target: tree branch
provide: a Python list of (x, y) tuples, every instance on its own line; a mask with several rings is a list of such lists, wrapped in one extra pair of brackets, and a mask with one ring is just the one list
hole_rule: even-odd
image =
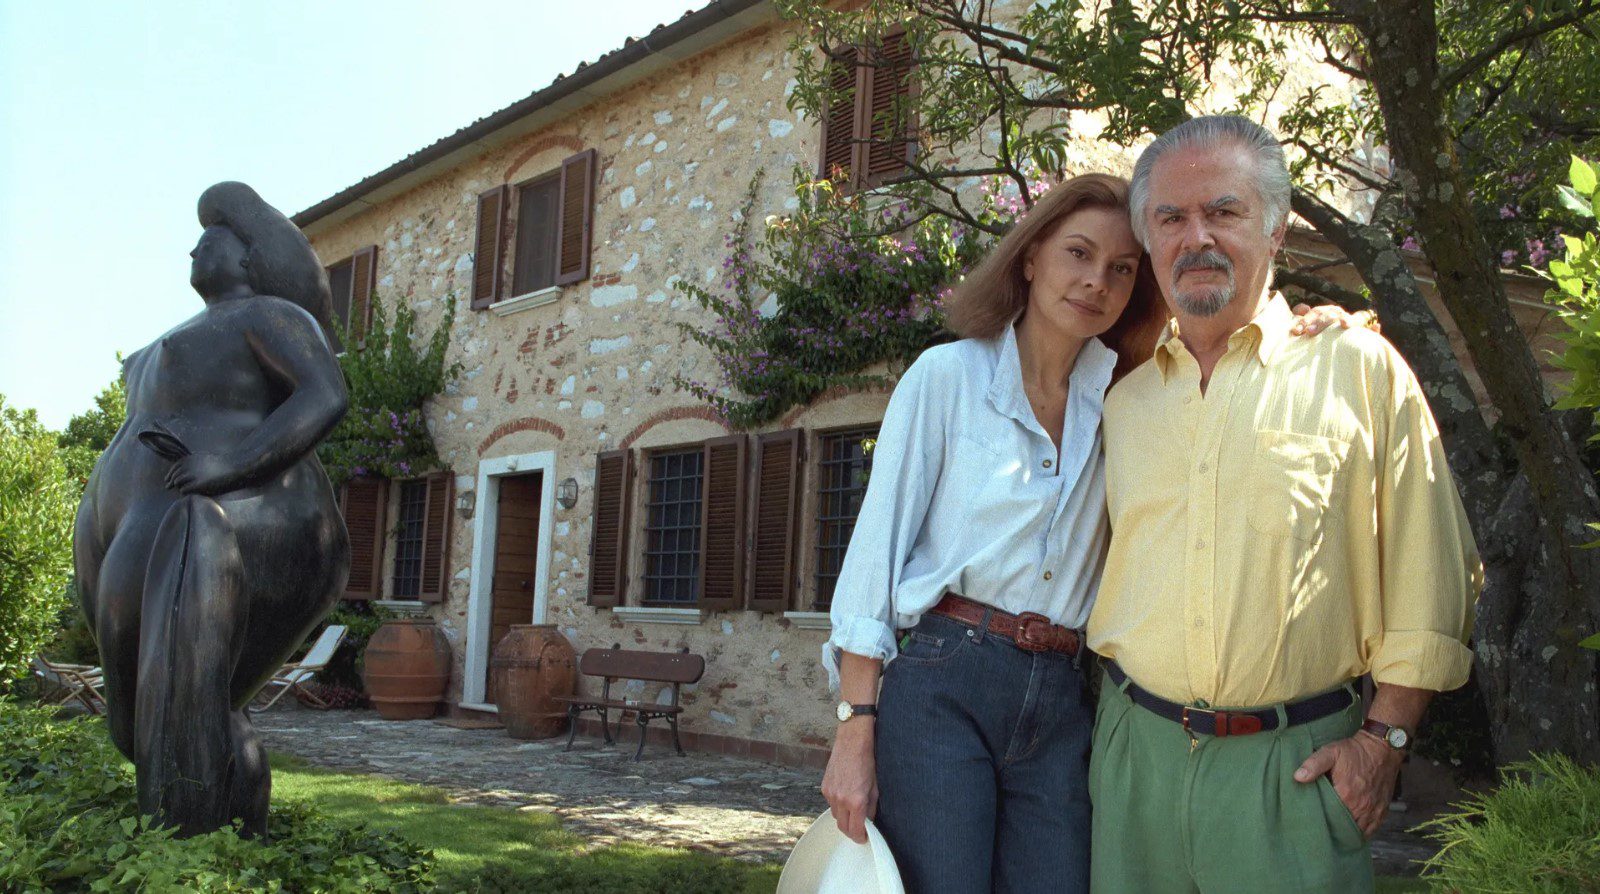
[(1578, 23), (1600, 11), (1600, 0), (1584, 0), (1564, 14), (1541, 20), (1522, 28), (1506, 33), (1483, 50), (1469, 57), (1448, 70), (1441, 72), (1441, 89), (1446, 93), (1452, 93), (1462, 82), (1514, 46), (1527, 42), (1564, 27)]
[(1326, 298), (1336, 304), (1350, 311), (1369, 309), (1371, 305), (1369, 299), (1362, 295), (1339, 286), (1323, 277), (1310, 273), (1305, 269), (1293, 269), (1280, 265), (1275, 268), (1275, 284), (1296, 286), (1311, 294)]

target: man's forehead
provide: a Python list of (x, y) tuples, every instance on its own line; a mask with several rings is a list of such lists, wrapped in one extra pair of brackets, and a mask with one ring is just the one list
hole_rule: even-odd
[(1150, 190), (1152, 205), (1219, 206), (1226, 204), (1250, 204), (1257, 196), (1248, 155), (1240, 152), (1238, 147), (1223, 145), (1183, 147), (1169, 151), (1157, 160), (1151, 171)]

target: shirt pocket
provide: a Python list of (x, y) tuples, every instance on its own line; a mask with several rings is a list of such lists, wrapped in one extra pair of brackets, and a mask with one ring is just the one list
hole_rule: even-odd
[(1314, 539), (1335, 496), (1335, 479), (1348, 445), (1335, 439), (1286, 431), (1264, 430), (1258, 432), (1247, 483), (1247, 514), (1253, 528), (1261, 534), (1291, 537), (1306, 543)]

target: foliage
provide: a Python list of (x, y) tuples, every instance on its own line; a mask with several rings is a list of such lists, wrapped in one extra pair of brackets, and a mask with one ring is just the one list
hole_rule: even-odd
[[(72, 417), (58, 438), (58, 445), (69, 474), (81, 491), (100, 456), (124, 423), (126, 416), (126, 386), (120, 374), (96, 396), (94, 408)], [(119, 365), (123, 358), (118, 354)]]
[[(733, 427), (745, 429), (771, 422), (792, 406), (807, 403), (833, 388), (863, 390), (888, 380), (862, 371), (878, 363), (907, 365), (942, 333), (941, 292), (977, 260), (990, 240), (988, 233), (933, 216), (906, 225), (902, 209), (878, 208), (864, 194), (843, 195), (825, 181), (813, 182), (798, 170), (795, 175), (796, 210), (786, 217), (768, 217), (759, 241), (749, 234), (763, 172), (752, 178), (716, 291), (682, 279), (674, 287), (717, 315), (718, 325), (711, 331), (680, 322), (680, 331), (713, 352), (722, 381), (713, 383), (677, 377), (675, 384), (711, 404)], [(986, 214), (997, 217), (996, 201), (989, 201)]]
[[(1596, 420), (1600, 423), (1600, 244), (1592, 227), (1582, 236), (1563, 235), (1566, 251), (1565, 259), (1550, 262), (1547, 277), (1554, 284), (1546, 296), (1569, 329), (1560, 336), (1567, 347), (1554, 358), (1555, 365), (1572, 374), (1566, 393), (1555, 405), (1559, 409), (1596, 409)], [(1562, 184), (1560, 188), (1561, 201), (1576, 214), (1593, 222), (1600, 200), (1600, 179), (1593, 165), (1574, 155), (1569, 168), (1570, 185)], [(1594, 634), (1582, 644), (1589, 648), (1600, 649), (1600, 634)], [(1600, 443), (1600, 432), (1591, 436), (1591, 442)], [(1600, 531), (1600, 524), (1590, 523), (1590, 528)], [(1600, 547), (1599, 539), (1588, 546)]]
[(1423, 874), (1436, 891), (1469, 892), (1591, 892), (1600, 889), (1600, 770), (1579, 765), (1563, 755), (1539, 756), (1505, 769), (1500, 788), (1471, 797), (1454, 811), (1420, 826), (1443, 848), (1427, 865)]
[(1418, 731), (1413, 751), (1419, 757), (1447, 764), (1458, 780), (1482, 780), (1494, 777), (1495, 765), (1489, 719), (1483, 693), (1474, 674), (1465, 685), (1457, 689), (1438, 693), (1429, 703), (1426, 715)]
[(71, 537), (78, 491), (61, 460), (54, 435), (43, 427), (33, 410), (18, 411), (8, 407), (0, 395), (0, 693), (9, 688), (10, 682), (24, 673), (34, 655), (49, 641), (57, 622), (71, 568)]
[(0, 740), (8, 744), (0, 753), (0, 890), (38, 892), (203, 891), (385, 892), (431, 891), (433, 858), (428, 851), (354, 822), (332, 820), (308, 805), (296, 804), (272, 808), (268, 841), (243, 839), (231, 828), (179, 841), (138, 814), (132, 769), (110, 748), (102, 723), (85, 719), (57, 722), (46, 710), (21, 708), (0, 700)]
[[(339, 358), (350, 392), (350, 411), (318, 449), (318, 455), (336, 487), (350, 477), (371, 476), (405, 479), (442, 467), (423, 412), (424, 401), (441, 393), (462, 369), (460, 363), (445, 363), (454, 316), (454, 297), (446, 299), (443, 321), (426, 338), (415, 332), (417, 314), (403, 301), (396, 302), (392, 327), (382, 302), (374, 295), (371, 324), (361, 347), (347, 349)], [(358, 341), (341, 327), (338, 333), (341, 344), (355, 345)]]
[(336, 821), (365, 822), (398, 838), (427, 842), (437, 859), (437, 891), (470, 894), (518, 894), (535, 891), (628, 894), (635, 892), (771, 892), (777, 883), (778, 865), (755, 865), (706, 853), (624, 844), (599, 846), (565, 827), (559, 816), (540, 810), (521, 810), (457, 803), (441, 790), (380, 777), (335, 772), (313, 768), (296, 758), (274, 757), (274, 797), (282, 804), (312, 804)]

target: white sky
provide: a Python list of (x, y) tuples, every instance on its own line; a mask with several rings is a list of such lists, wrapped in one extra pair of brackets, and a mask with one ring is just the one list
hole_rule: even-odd
[(44, 423), (59, 429), (117, 375), (116, 352), (131, 352), (201, 308), (188, 283), (188, 252), (199, 235), (194, 203), (205, 187), (220, 180), (244, 180), (285, 213), (294, 214), (478, 118), (548, 85), (555, 77), (703, 4), (702, 0), (456, 0), (448, 3), (413, 0), (276, 0), (272, 2), (77, 2), (73, 0), (0, 0), (0, 390), (9, 406), (37, 408)]

